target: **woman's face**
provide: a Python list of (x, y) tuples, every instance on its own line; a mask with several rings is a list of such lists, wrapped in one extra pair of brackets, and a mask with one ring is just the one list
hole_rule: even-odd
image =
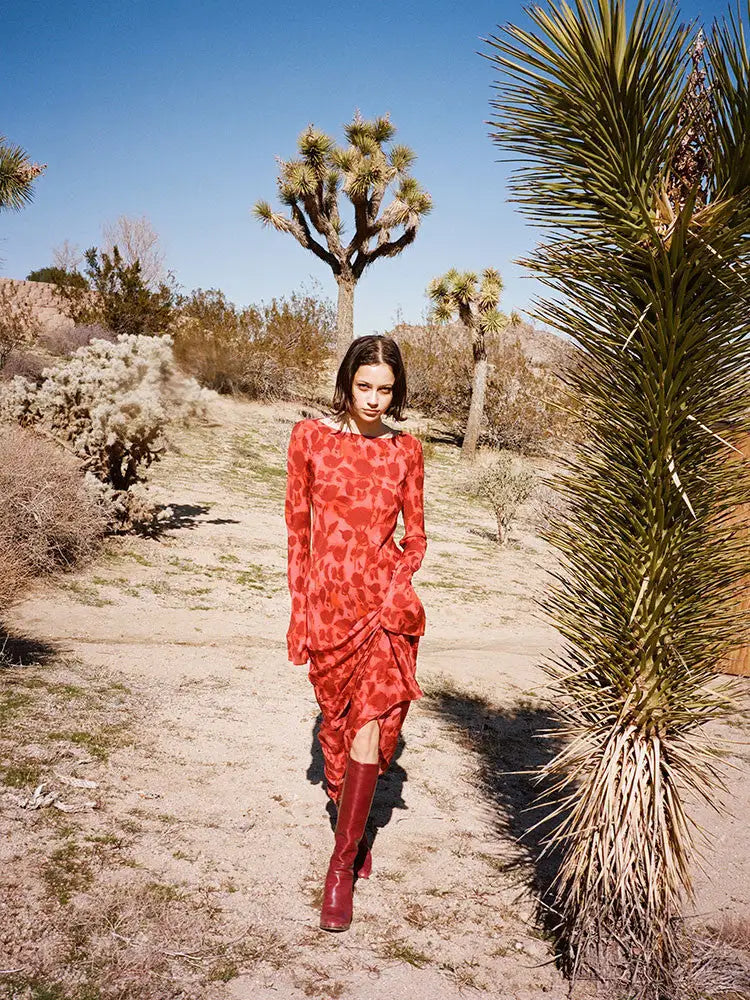
[(359, 367), (355, 373), (352, 385), (352, 401), (350, 410), (355, 419), (365, 424), (378, 425), (392, 401), (394, 380), (394, 373), (390, 366), (384, 363), (365, 365)]

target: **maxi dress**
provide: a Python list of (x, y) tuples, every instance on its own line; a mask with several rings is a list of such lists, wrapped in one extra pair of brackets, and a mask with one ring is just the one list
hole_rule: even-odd
[[(289, 661), (299, 665), (309, 664), (309, 676), (322, 716), (319, 732), (328, 795), (337, 803), (352, 742), (359, 728), (376, 719), (380, 722), (379, 774), (389, 767), (410, 702), (423, 696), (415, 677), (419, 638), (425, 632), (425, 611), (410, 582), (426, 551), (423, 506), (424, 463), (420, 440), (404, 432), (376, 438), (334, 428), (318, 419), (303, 419), (294, 425), (289, 443), (285, 513), (288, 535), (288, 582), (291, 599), (291, 615), (287, 638)], [(398, 547), (394, 538), (399, 511), (403, 511), (405, 532)]]

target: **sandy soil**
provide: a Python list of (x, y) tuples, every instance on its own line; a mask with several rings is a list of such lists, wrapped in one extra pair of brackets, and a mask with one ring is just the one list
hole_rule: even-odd
[[(20, 976), (53, 968), (61, 959), (86, 982), (97, 955), (100, 969), (134, 983), (132, 996), (227, 1000), (343, 996), (360, 1000), (454, 998), (478, 991), (515, 1000), (568, 995), (535, 912), (537, 835), (518, 840), (534, 823), (532, 781), (523, 773), (554, 753), (554, 740), (538, 736), (553, 722), (552, 704), (539, 663), (558, 640), (534, 609), (554, 558), (535, 534), (534, 509), (524, 512), (505, 551), (494, 545), (491, 515), (473, 507), (456, 491), (456, 453), (442, 446), (428, 459), (426, 515), (430, 549), (415, 584), (426, 607), (429, 628), (420, 648), (419, 675), (426, 697), (412, 706), (397, 759), (376, 793), (373, 877), (357, 884), (354, 925), (348, 934), (330, 935), (317, 930), (317, 906), (332, 839), (315, 733), (317, 709), (304, 669), (287, 664), (284, 638), (288, 611), (283, 515), (284, 455), (289, 429), (302, 412), (293, 406), (272, 408), (215, 399), (206, 425), (177, 433), (176, 450), (151, 472), (149, 496), (174, 511), (161, 537), (113, 539), (98, 564), (38, 591), (14, 612), (13, 627), (33, 640), (3, 683), (37, 678), (26, 690), (41, 727), (36, 739), (20, 726), (10, 751), (70, 804), (95, 799), (99, 808), (70, 814), (20, 808), (6, 797), (1, 814), (3, 882), (0, 923), (37, 905), (49, 916), (28, 921), (26, 941), (0, 930), (0, 968), (18, 968)], [(750, 914), (750, 787), (746, 725), (741, 717), (714, 735), (746, 741), (731, 750), (738, 769), (730, 774), (732, 815), (723, 818), (696, 806), (695, 818), (709, 833), (705, 872), (697, 876), (696, 920), (717, 922), (723, 912)], [(60, 913), (83, 927), (78, 951), (60, 943)], [(96, 791), (59, 784), (60, 773), (94, 780)], [(38, 890), (27, 889), (31, 869), (45, 876)], [(100, 727), (89, 740), (80, 735), (87, 725)], [(16, 779), (16, 795), (34, 790)], [(114, 911), (103, 922), (101, 899)]]

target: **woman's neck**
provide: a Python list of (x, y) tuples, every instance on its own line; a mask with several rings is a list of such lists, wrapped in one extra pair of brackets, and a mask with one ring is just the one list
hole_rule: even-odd
[(338, 423), (342, 428), (346, 428), (351, 433), (367, 437), (376, 437), (387, 436), (391, 433), (390, 429), (380, 420), (377, 426), (370, 424), (364, 425), (359, 423), (353, 414), (347, 412), (338, 417), (334, 417), (334, 421)]

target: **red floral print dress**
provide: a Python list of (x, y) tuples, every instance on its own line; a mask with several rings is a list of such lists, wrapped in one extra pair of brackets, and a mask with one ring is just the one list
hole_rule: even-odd
[[(337, 802), (351, 745), (357, 731), (372, 719), (380, 720), (379, 762), (381, 775), (390, 763), (410, 701), (423, 696), (415, 678), (418, 644), (425, 627), (424, 609), (410, 582), (422, 561), (426, 547), (423, 507), (424, 464), (421, 443), (411, 435), (398, 431), (395, 436), (373, 438), (332, 427), (315, 418), (296, 422), (289, 441), (285, 514), (288, 533), (288, 581), (291, 598), (291, 617), (287, 636), (289, 660), (298, 665), (310, 664), (309, 675), (323, 717), (319, 732), (328, 795)], [(404, 515), (405, 532), (399, 548), (394, 539), (400, 509)]]

